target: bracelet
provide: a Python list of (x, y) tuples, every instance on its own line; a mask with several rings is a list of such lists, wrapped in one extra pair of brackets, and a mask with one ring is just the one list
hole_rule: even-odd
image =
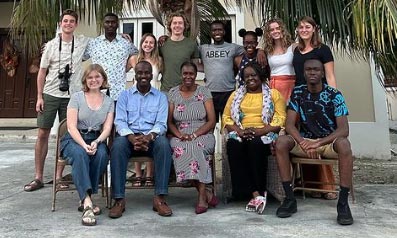
[(101, 142), (101, 140), (97, 139), (93, 141), (96, 142), (98, 144), (102, 143)]
[(192, 133), (193, 138), (196, 139), (198, 136), (194, 133)]
[(150, 133), (151, 137), (152, 142), (154, 139), (154, 137), (153, 133)]

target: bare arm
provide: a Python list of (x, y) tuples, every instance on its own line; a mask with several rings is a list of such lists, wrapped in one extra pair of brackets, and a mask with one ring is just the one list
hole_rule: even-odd
[(265, 51), (262, 49), (258, 49), (257, 58), (257, 62), (263, 67), (264, 67), (268, 64), (267, 59), (267, 57)]
[(334, 63), (332, 60), (331, 62), (325, 63), (324, 66), (325, 71), (325, 75), (327, 82), (328, 85), (334, 88), (337, 88), (335, 75), (334, 72)]
[(36, 112), (41, 113), (42, 113), (44, 109), (43, 92), (45, 80), (47, 69), (45, 68), (40, 68), (38, 73), (37, 80), (37, 99), (36, 108)]
[(106, 119), (103, 125), (101, 134), (98, 136), (97, 140), (99, 140), (101, 142), (105, 141), (109, 136), (110, 136), (113, 125), (114, 117), (114, 112), (109, 112), (107, 115)]
[(137, 57), (136, 55), (131, 55), (133, 56), (130, 56), (127, 62), (126, 72), (130, 71), (131, 68), (134, 68), (137, 62), (136, 63)]
[(67, 111), (67, 125), (68, 131), (71, 136), (75, 142), (85, 149), (85, 150), (88, 154), (91, 150), (91, 146), (86, 144), (86, 142), (85, 142), (77, 128), (78, 116), (78, 110), (74, 108), (68, 108)]
[(286, 132), (294, 138), (297, 143), (299, 143), (303, 141), (304, 139), (300, 134), (296, 126), (297, 118), (299, 117), (298, 113), (294, 111), (289, 109), (288, 111), (287, 109), (286, 129)]
[(237, 55), (234, 59), (234, 75), (237, 75), (238, 71), (242, 58), (242, 57), (240, 54), (238, 57)]
[(204, 66), (202, 62), (202, 60), (198, 60), (198, 62), (196, 64), (198, 71), (199, 72), (204, 72)]

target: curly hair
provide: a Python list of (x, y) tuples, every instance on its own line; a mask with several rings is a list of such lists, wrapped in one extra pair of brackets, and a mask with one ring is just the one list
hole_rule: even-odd
[(182, 17), (184, 22), (184, 33), (186, 33), (190, 27), (190, 25), (185, 15), (181, 12), (177, 12), (170, 14), (167, 19), (167, 29), (170, 35), (171, 34), (172, 34), (171, 28), (171, 24), (174, 17)]
[(286, 28), (285, 24), (282, 20), (278, 18), (274, 18), (266, 22), (264, 26), (264, 35), (263, 39), (264, 43), (264, 49), (266, 53), (271, 55), (273, 53), (274, 49), (274, 40), (271, 35), (270, 26), (273, 23), (277, 23), (279, 26), (281, 32), (281, 36), (282, 46), (285, 51), (293, 42), (293, 41), (290, 34)]
[[(319, 29), (315, 21), (312, 17), (308, 16), (304, 16), (299, 20), (297, 28), (298, 28), (301, 23), (308, 23), (313, 26), (314, 30), (313, 36), (312, 37), (310, 43), (313, 48), (317, 48), (321, 45), (322, 41), (319, 33)], [(298, 49), (300, 50), (304, 50), (305, 46), (305, 44), (303, 40), (299, 35), (299, 33), (297, 34), (298, 42)]]

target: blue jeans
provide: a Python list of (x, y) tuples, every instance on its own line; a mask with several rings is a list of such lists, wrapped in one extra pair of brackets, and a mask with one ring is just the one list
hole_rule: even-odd
[(172, 159), (171, 154), (171, 148), (168, 139), (164, 136), (158, 136), (154, 141), (150, 143), (148, 152), (136, 151), (134, 150), (132, 145), (126, 136), (117, 136), (114, 140), (111, 150), (111, 162), (110, 160), (111, 171), (112, 198), (116, 199), (125, 197), (125, 191), (126, 175), (128, 163), (129, 160), (132, 156), (141, 155), (151, 156), (154, 160), (155, 180), (155, 195), (164, 195), (168, 194), (168, 184), (170, 173)]
[[(72, 173), (73, 181), (78, 191), (80, 200), (83, 201), (87, 195), (96, 194), (98, 191), (98, 186), (101, 176), (106, 170), (109, 158), (108, 147), (103, 143), (98, 144), (97, 151), (94, 155), (88, 155), (84, 148), (75, 142), (68, 132), (61, 140), (61, 152), (63, 157), (72, 167)], [(85, 142), (89, 144), (99, 136), (99, 133), (91, 132), (87, 134), (81, 134)]]

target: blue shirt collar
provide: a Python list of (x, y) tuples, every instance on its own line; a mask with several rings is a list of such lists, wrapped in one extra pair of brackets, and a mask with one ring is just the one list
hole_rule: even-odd
[[(130, 88), (132, 94), (133, 94), (137, 93), (142, 94), (138, 91), (137, 86), (133, 86), (132, 88), (131, 86), (131, 90)], [(149, 92), (151, 94), (155, 94), (154, 87), (151, 86), (151, 87), (148, 93), (147, 94), (145, 94), (146, 96)]]

